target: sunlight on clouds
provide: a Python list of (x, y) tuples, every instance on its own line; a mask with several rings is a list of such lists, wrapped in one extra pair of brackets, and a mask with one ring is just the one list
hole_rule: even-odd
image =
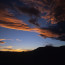
[(0, 44), (4, 44), (7, 43), (2, 40), (13, 40), (11, 39), (0, 39)]
[(49, 37), (59, 37), (59, 35), (57, 34), (52, 33), (52, 32), (47, 29), (35, 28), (32, 30), (37, 33), (39, 33), (44, 36)]
[(8, 46), (5, 48), (12, 48), (14, 46)]
[(7, 40), (5, 39), (0, 39), (0, 41)]
[(23, 52), (24, 51), (25, 52), (30, 51), (32, 50), (22, 49), (13, 49), (13, 46), (0, 46), (0, 51), (3, 51), (8, 52), (6, 51), (13, 52)]
[(0, 48), (13, 48), (13, 46), (0, 46)]
[(16, 19), (12, 18), (0, 17), (1, 22), (0, 20), (0, 26), (3, 27), (13, 29), (19, 30), (30, 31), (31, 30), (28, 26), (27, 24), (26, 24), (21, 20)]
[[(64, 35), (63, 34), (64, 34), (65, 37), (65, 32), (63, 33), (63, 32), (65, 29), (61, 27), (64, 25), (62, 23), (62, 26), (60, 26), (62, 29), (62, 31), (60, 31), (58, 30), (60, 29), (55, 30), (53, 27), (54, 31), (53, 31), (49, 29), (45, 29), (43, 28), (42, 30), (40, 23), (39, 25), (38, 19), (40, 19), (40, 18), (48, 21), (45, 22), (51, 22), (51, 24), (57, 24), (59, 22), (65, 21), (65, 0), (60, 1), (62, 0), (20, 0), (20, 2), (22, 4), (23, 2), (23, 6), (21, 5), (18, 5), (19, 3), (17, 4), (15, 0), (16, 5), (17, 6), (13, 5), (13, 0), (10, 6), (9, 3), (7, 6), (2, 3), (0, 6), (1, 10), (0, 8), (0, 26), (6, 28), (18, 30), (27, 31), (31, 32), (32, 31), (40, 34), (39, 35), (39, 36), (53, 38), (60, 38), (58, 37), (62, 38), (60, 37)], [(27, 24), (22, 20), (21, 20), (18, 18), (23, 16), (21, 15), (29, 16), (30, 19), (26, 21), (28, 21), (28, 23), (33, 24), (35, 24), (32, 26), (36, 28), (33, 28), (32, 28), (27, 25), (29, 24)], [(55, 32), (59, 32), (58, 31), (62, 34), (61, 35), (58, 35), (60, 34)], [(2, 41), (0, 41), (0, 43), (5, 43)], [(12, 10), (12, 5), (14, 7)], [(14, 10), (15, 13), (13, 13)], [(21, 16), (19, 16), (20, 13)], [(31, 5), (34, 4), (33, 6)], [(46, 13), (45, 15), (43, 14)], [(7, 7), (8, 6), (10, 7)], [(36, 27), (35, 26), (36, 24)]]
[(0, 39), (0, 41), (7, 40), (13, 40), (11, 39)]
[(5, 49), (0, 49), (0, 51), (4, 51), (15, 52), (22, 52), (25, 51), (23, 52), (31, 51), (31, 50), (19, 49), (13, 49), (3, 48)]

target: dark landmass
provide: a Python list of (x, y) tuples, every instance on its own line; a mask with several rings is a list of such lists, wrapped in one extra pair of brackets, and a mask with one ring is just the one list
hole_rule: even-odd
[(20, 65), (65, 65), (65, 46), (57, 47), (48, 46), (44, 47), (40, 47), (32, 51), (26, 52), (0, 52), (0, 65), (15, 65), (13, 64), (17, 65), (15, 64)]

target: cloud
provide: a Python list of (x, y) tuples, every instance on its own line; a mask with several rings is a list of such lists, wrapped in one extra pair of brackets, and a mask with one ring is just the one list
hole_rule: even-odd
[[(40, 13), (42, 13), (41, 17), (44, 17), (42, 18), (49, 20), (47, 21), (51, 21), (51, 23), (56, 23), (62, 21), (64, 21), (65, 19), (65, 0), (60, 1), (62, 0), (26, 0), (28, 1), (24, 0), (20, 0), (23, 1), (28, 5), (30, 6), (34, 5), (32, 6), (34, 7), (38, 10), (39, 10)], [(46, 13), (46, 15), (43, 14)]]
[(31, 18), (29, 21), (29, 23), (33, 24), (37, 26), (41, 26), (37, 23), (37, 18), (33, 19), (35, 18)]
[(12, 46), (0, 46), (0, 48), (7, 48), (10, 49), (14, 47)]
[(17, 7), (19, 11), (21, 11), (23, 13), (27, 14), (31, 16), (39, 16), (40, 13), (36, 8), (32, 7), (27, 6), (29, 7), (25, 6), (22, 6), (24, 7)]
[(37, 26), (39, 26), (38, 22), (37, 21), (40, 16), (40, 11), (36, 8), (30, 5), (31, 6), (29, 6), (25, 4), (23, 5), (25, 6), (16, 6), (18, 5), (15, 6), (17, 11), (21, 12), (19, 13), (21, 14), (25, 14), (23, 15), (29, 16), (30, 20), (29, 18), (28, 22)]
[[(40, 36), (44, 38), (53, 38), (58, 39), (64, 41), (65, 41), (65, 0), (60, 1), (62, 0), (18, 0), (14, 1), (16, 0), (12, 0), (5, 2), (5, 0), (4, 0), (0, 2), (0, 26), (3, 27), (11, 29), (21, 30), (26, 31), (30, 31), (35, 32), (40, 34), (37, 36)], [(22, 15), (29, 16), (29, 18), (28, 22), (32, 24), (34, 24), (32, 25), (36, 27), (32, 28), (27, 25), (29, 24), (26, 24), (23, 20), (19, 19), (20, 14), (22, 18)], [(42, 26), (44, 27), (41, 27), (40, 22), (44, 22), (45, 21), (41, 21), (40, 19), (44, 19), (48, 21), (46, 22), (51, 22), (51, 26), (46, 27)], [(39, 23), (38, 20), (40, 20), (40, 21)], [(21, 2), (17, 2), (19, 1)], [(20, 5), (18, 4), (20, 3)], [(42, 25), (44, 25), (43, 23)], [(4, 43), (3, 41), (2, 43)]]
[(7, 46), (4, 48), (12, 48), (14, 46)]
[(32, 50), (26, 49), (13, 49), (13, 46), (0, 46), (0, 51), (3, 51), (8, 52), (6, 51), (13, 52), (23, 52), (24, 51), (25, 52), (30, 51)]
[(47, 38), (54, 38), (58, 40), (65, 41), (65, 21), (61, 21), (63, 22), (58, 22), (56, 25), (50, 26), (47, 28), (37, 29), (39, 30), (35, 31), (40, 33), (39, 37), (40, 36), (45, 38), (49, 37)]
[(2, 40), (13, 40), (11, 39), (0, 39), (0, 44), (4, 44), (7, 43)]
[[(28, 0), (28, 1), (26, 1), (24, 0), (24, 1), (27, 5), (31, 5), (34, 4), (33, 7), (37, 8), (37, 10), (39, 10), (40, 13), (42, 13), (42, 15), (41, 16), (43, 19), (46, 19), (48, 22), (51, 22), (52, 26), (49, 26), (48, 28), (36, 28), (35, 32), (39, 33), (40, 35), (38, 35), (45, 38), (49, 37), (48, 38), (55, 38), (55, 39), (59, 39), (59, 40), (65, 41), (65, 0), (63, 0), (61, 1), (61, 0), (44, 0), (42, 1), (42, 0), (39, 0), (37, 1), (37, 0)], [(34, 23), (34, 25), (37, 25), (35, 24), (35, 21), (32, 20), (32, 21), (29, 22)], [(44, 13), (47, 13), (44, 15)], [(54, 23), (55, 25), (53, 25)], [(32, 21), (34, 21), (32, 22)], [(36, 5), (36, 6), (35, 6)], [(36, 22), (37, 23), (37, 22)]]
[[(7, 3), (7, 5), (6, 3), (7, 2), (3, 2), (3, 0), (0, 6), (0, 26), (3, 27), (11, 29), (22, 30), (26, 31), (30, 30), (30, 29), (27, 24), (23, 22), (24, 21), (17, 19), (19, 18), (15, 18), (17, 17), (15, 16), (17, 12), (15, 14), (11, 11), (13, 11), (11, 7), (11, 6), (15, 7), (14, 6)], [(8, 1), (8, 2), (12, 4), (12, 3)], [(5, 3), (4, 5), (3, 3), (4, 3)], [(12, 1), (12, 2), (13, 2), (14, 1)], [(7, 6), (8, 5), (8, 8)], [(15, 10), (14, 9), (14, 11), (15, 11)], [(10, 0), (10, 1), (11, 1), (11, 0)]]
[(7, 48), (2, 48), (4, 49), (0, 49), (0, 51), (4, 51), (8, 52), (6, 51), (13, 52), (23, 52), (24, 50), (24, 52), (28, 51), (32, 51), (31, 50), (19, 49), (13, 49), (9, 48), (11, 49)]
[(57, 38), (55, 38), (55, 39), (63, 41), (65, 41), (65, 35), (61, 36)]
[(29, 26), (22, 21), (17, 19), (10, 18), (2, 17), (0, 18), (1, 22), (0, 20), (0, 26), (3, 27), (11, 29), (22, 30), (27, 31), (32, 30), (28, 27)]
[(0, 41), (7, 40), (13, 40), (11, 39), (0, 39)]
[(5, 44), (7, 42), (0, 41), (0, 44)]
[(64, 41), (65, 41), (65, 21), (60, 21), (62, 22), (58, 22), (57, 25), (50, 28), (51, 31), (57, 34), (59, 34), (59, 37), (55, 39), (61, 40)]
[(22, 41), (20, 39), (16, 39), (16, 41)]
[(5, 39), (0, 39), (0, 41), (7, 40)]
[[(47, 20), (52, 22), (50, 23), (57, 23), (61, 21), (65, 21), (65, 0), (60, 1), (62, 0), (47, 0), (49, 1), (47, 7), (48, 5), (48, 11), (47, 9), (48, 13), (44, 16), (42, 17), (45, 19), (49, 19)], [(49, 3), (50, 1), (50, 5)]]
[(46, 28), (47, 29), (43, 28), (34, 28), (34, 32), (36, 32), (40, 34), (39, 36), (47, 37), (50, 38), (55, 37), (59, 37), (59, 35), (55, 33), (54, 33), (48, 29)]

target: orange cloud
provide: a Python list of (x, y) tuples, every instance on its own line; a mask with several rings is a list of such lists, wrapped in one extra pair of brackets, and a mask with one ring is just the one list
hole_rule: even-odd
[(31, 30), (30, 27), (27, 27), (29, 26), (22, 21), (17, 19), (12, 18), (0, 17), (1, 22), (0, 20), (0, 26), (3, 27), (11, 29), (22, 30), (26, 31), (30, 31)]
[(10, 49), (14, 47), (12, 46), (0, 46), (0, 48), (7, 48)]
[(0, 41), (7, 40), (5, 39), (0, 39)]
[(4, 48), (12, 48), (14, 46), (7, 46)]
[(4, 44), (7, 43), (2, 40), (13, 40), (11, 39), (0, 39), (0, 44)]
[(16, 15), (10, 12), (7, 12), (9, 11), (5, 9), (3, 12), (3, 8), (1, 11), (0, 9), (0, 26), (3, 27), (11, 29), (22, 30), (26, 31), (30, 31), (31, 29), (32, 28), (28, 27), (28, 25), (21, 20), (17, 19), (14, 15)]
[(51, 31), (47, 29), (35, 28), (34, 27), (33, 31), (42, 35), (46, 37), (59, 37), (59, 35), (51, 32)]
[[(41, 34), (47, 37), (58, 37), (59, 35), (52, 33), (52, 32), (46, 29), (41, 29), (41, 28), (30, 28), (30, 27), (28, 27), (28, 25), (24, 23), (23, 21), (17, 19), (13, 19), (13, 18), (6, 18), (6, 17), (2, 17), (2, 18), (0, 18), (2, 21), (0, 22), (0, 25), (1, 27), (9, 28), (9, 29), (23, 30), (23, 31), (32, 31)], [(4, 21), (4, 22), (3, 22)]]
[(0, 41), (7, 40), (13, 40), (11, 39), (0, 39)]

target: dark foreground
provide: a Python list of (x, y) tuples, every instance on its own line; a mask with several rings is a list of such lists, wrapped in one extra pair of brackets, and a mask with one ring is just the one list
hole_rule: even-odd
[(54, 47), (48, 46), (46, 47), (41, 47), (29, 52), (22, 52), (18, 53), (12, 52), (0, 52), (0, 65), (17, 65), (15, 64), (20, 65), (65, 65), (65, 46), (59, 47)]

